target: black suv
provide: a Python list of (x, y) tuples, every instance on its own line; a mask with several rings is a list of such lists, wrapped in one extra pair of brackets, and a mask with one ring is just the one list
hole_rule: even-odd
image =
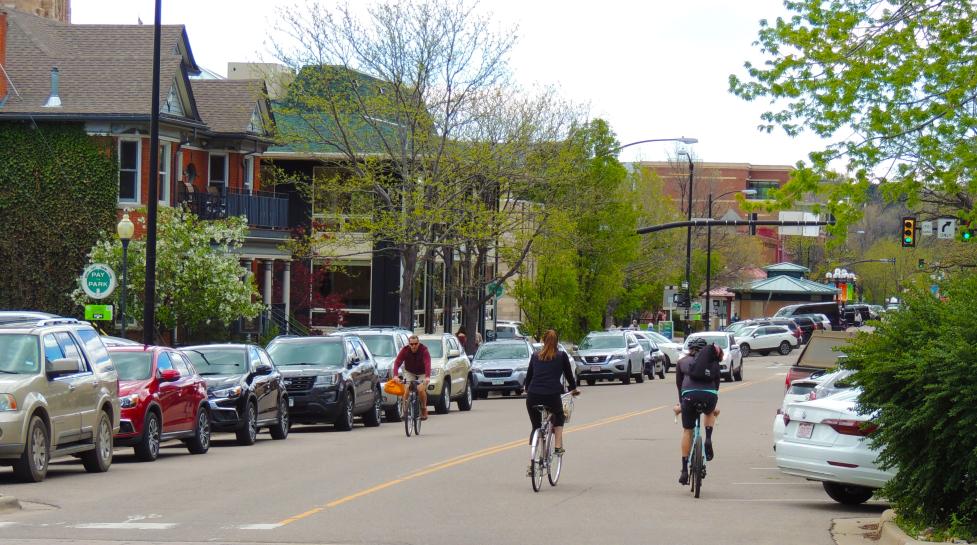
[(301, 423), (332, 422), (336, 429), (347, 431), (352, 429), (354, 417), (361, 415), (365, 426), (372, 427), (380, 425), (382, 413), (382, 395), (377, 367), (370, 352), (360, 338), (353, 334), (341, 332), (327, 337), (305, 337), (277, 338), (268, 345), (268, 352), (281, 368), (286, 388), (293, 402), (291, 417), (294, 422)]
[(239, 444), (246, 445), (255, 444), (259, 427), (268, 427), (273, 439), (286, 439), (289, 429), (289, 399), (280, 373), (266, 351), (257, 345), (249, 344), (216, 344), (183, 347), (179, 350), (189, 358), (199, 373), (207, 382), (209, 408), (214, 431), (235, 431)]

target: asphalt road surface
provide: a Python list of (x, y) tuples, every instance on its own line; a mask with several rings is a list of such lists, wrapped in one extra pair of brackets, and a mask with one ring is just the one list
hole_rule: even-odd
[(534, 494), (525, 473), (529, 454), (526, 444), (529, 430), (524, 398), (477, 399), (472, 411), (430, 416), (419, 437), (406, 438), (401, 423), (385, 423), (379, 428), (337, 432), (326, 426), (296, 426), (286, 441), (272, 441), (266, 431), (254, 447), (235, 446), (232, 435), (218, 434), (208, 455), (190, 456), (180, 442), (168, 443), (157, 462), (139, 464), (128, 449), (120, 449), (108, 474), (88, 474), (72, 459), (55, 462), (43, 484), (16, 484), (9, 468), (0, 468), (0, 494), (13, 495), (26, 504), (23, 511), (0, 515), (0, 545), (51, 544), (183, 543), (458, 544), (782, 544), (829, 545), (831, 518), (878, 515), (887, 505), (876, 501), (850, 508), (831, 501), (819, 484), (783, 475), (776, 469), (771, 446), (771, 422), (782, 397), (786, 367), (797, 353), (784, 357), (747, 358), (744, 382), (722, 384), (720, 399), (721, 416), (714, 435), (716, 457), (709, 465), (701, 499), (693, 499), (687, 487), (678, 486), (680, 425), (675, 423), (671, 407), (677, 399), (673, 373), (665, 379), (624, 386), (614, 382), (582, 387), (566, 437), (564, 469), (559, 485)]

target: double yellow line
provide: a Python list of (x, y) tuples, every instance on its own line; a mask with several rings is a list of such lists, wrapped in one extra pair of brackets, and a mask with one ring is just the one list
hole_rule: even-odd
[[(328, 509), (333, 508), (366, 496), (409, 481), (482, 458), (518, 448), (527, 446), (527, 439), (519, 439), (454, 457), (434, 464), (399, 478), (393, 479), (335, 500), (307, 511), (280, 521), (277, 526), (283, 526), (304, 519)], [(581, 426), (568, 427), (565, 433), (573, 433), (592, 429), (652, 413), (670, 407), (664, 404), (653, 408), (626, 413), (609, 417)], [(779, 377), (770, 378), (755, 382), (745, 382), (722, 389), (721, 392), (734, 391)]]

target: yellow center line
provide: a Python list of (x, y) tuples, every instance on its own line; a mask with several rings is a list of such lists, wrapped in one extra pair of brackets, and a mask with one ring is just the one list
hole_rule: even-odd
[[(279, 527), (301, 520), (323, 511), (328, 508), (333, 508), (357, 499), (403, 483), (415, 479), (482, 458), (528, 445), (526, 439), (519, 439), (457, 456), (431, 465), (402, 477), (388, 481), (335, 500), (302, 513), (285, 519), (278, 523)], [(563, 433), (571, 433), (588, 430), (652, 413), (670, 407), (666, 405), (662, 405), (648, 409), (630, 412), (601, 419), (581, 426), (570, 427)], [(757, 381), (748, 381), (722, 389), (721, 392), (733, 391), (771, 380), (780, 377), (774, 376)]]

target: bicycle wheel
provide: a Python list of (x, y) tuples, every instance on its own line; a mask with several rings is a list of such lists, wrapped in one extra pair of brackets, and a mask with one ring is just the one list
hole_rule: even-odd
[(419, 436), (421, 428), (421, 413), (422, 413), (420, 405), (419, 397), (416, 393), (412, 398), (413, 412), (413, 424), (414, 434)]
[(701, 485), (703, 457), (702, 453), (703, 449), (700, 437), (696, 437), (692, 447), (692, 457), (690, 461), (690, 478), (692, 490), (695, 498), (699, 498), (701, 493)]
[(539, 429), (533, 432), (531, 443), (531, 481), (534, 492), (538, 492), (541, 488), (543, 477), (543, 458), (545, 451), (545, 441)]
[(404, 415), (403, 419), (405, 427), (405, 432), (407, 437), (410, 437), (412, 435), (413, 417), (413, 413), (414, 405), (410, 396), (408, 399), (403, 401), (406, 406), (404, 411)]
[(548, 435), (546, 454), (547, 458), (547, 474), (549, 482), (552, 486), (556, 486), (559, 479), (562, 466), (562, 455), (556, 455), (554, 451), (555, 447), (555, 438), (551, 430)]

